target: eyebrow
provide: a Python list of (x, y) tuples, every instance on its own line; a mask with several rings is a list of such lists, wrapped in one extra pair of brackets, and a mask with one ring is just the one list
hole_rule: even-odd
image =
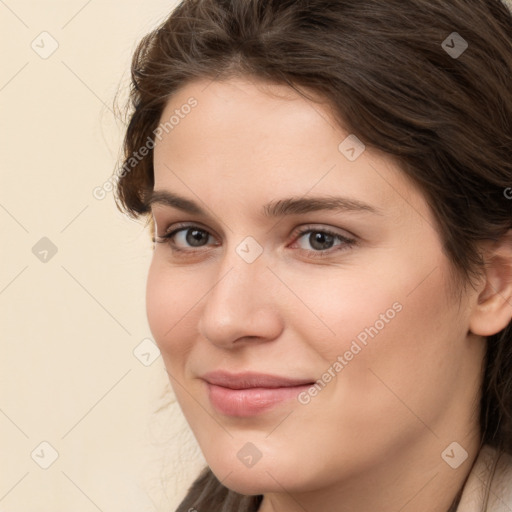
[[(319, 196), (315, 197), (308, 197), (288, 198), (272, 201), (263, 206), (262, 212), (265, 217), (283, 217), (287, 215), (302, 214), (319, 211), (360, 212), (366, 212), (379, 215), (382, 214), (380, 209), (355, 199), (332, 196)], [(152, 192), (147, 202), (148, 209), (153, 205), (158, 204), (175, 208), (191, 214), (195, 214), (207, 216), (207, 212), (195, 202), (191, 200), (180, 196), (172, 192), (161, 190), (157, 190)]]

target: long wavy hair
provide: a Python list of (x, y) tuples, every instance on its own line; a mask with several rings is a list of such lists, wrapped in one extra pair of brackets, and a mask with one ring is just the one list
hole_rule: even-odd
[[(152, 147), (166, 102), (173, 93), (195, 79), (225, 79), (238, 76), (251, 76), (289, 86), (306, 96), (309, 90), (328, 102), (341, 125), (368, 145), (394, 156), (405, 174), (417, 184), (429, 201), (446, 254), (460, 283), (467, 286), (481, 271), (484, 264), (477, 248), (480, 240), (497, 240), (512, 227), (512, 13), (501, 0), (233, 0), (183, 0), (161, 25), (141, 40), (132, 59), (129, 120), (124, 139), (122, 168), (117, 175), (116, 201), (120, 209), (133, 217), (146, 217), (151, 225), (147, 197), (154, 185)], [(482, 381), (480, 410), (481, 444), (488, 444), (512, 455), (512, 324), (488, 338)], [(193, 484), (177, 511), (206, 510), (210, 512), (258, 510), (262, 496), (244, 497), (224, 487), (207, 467)], [(150, 148), (142, 159), (139, 154), (142, 147)]]

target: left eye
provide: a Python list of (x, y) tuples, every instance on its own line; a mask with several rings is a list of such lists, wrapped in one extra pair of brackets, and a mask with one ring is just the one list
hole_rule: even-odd
[(323, 230), (309, 230), (300, 233), (296, 243), (300, 246), (300, 248), (305, 250), (324, 251), (328, 250), (336, 246), (345, 244), (349, 245), (353, 241), (341, 235)]

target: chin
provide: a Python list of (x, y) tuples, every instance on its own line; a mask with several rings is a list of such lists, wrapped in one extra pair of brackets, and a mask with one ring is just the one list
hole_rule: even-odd
[[(235, 468), (230, 469), (231, 473), (227, 472), (225, 467), (219, 468), (217, 472), (215, 465), (210, 465), (210, 467), (219, 481), (221, 481), (223, 485), (236, 492), (243, 495), (259, 495), (272, 492), (282, 492), (283, 486), (278, 484), (278, 480), (273, 478), (264, 470), (267, 468), (262, 468), (258, 471), (254, 468), (247, 469)], [(270, 469), (270, 474), (273, 474)], [(227, 473), (230, 475), (226, 477)]]
[(209, 466), (217, 478), (223, 485), (236, 492), (245, 495), (259, 495), (267, 493), (281, 493), (284, 487), (289, 492), (308, 489), (310, 483), (303, 467), (298, 467), (297, 462), (277, 460), (269, 454), (262, 454), (261, 459), (251, 467), (245, 466), (234, 452), (234, 457), (228, 459), (225, 455), (214, 457), (206, 457)]

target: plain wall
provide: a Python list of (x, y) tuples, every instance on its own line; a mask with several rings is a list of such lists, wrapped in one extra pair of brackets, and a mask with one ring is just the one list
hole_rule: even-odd
[[(138, 344), (151, 337), (145, 314), (145, 279), (151, 256), (151, 240), (143, 224), (127, 219), (116, 209), (111, 191), (102, 200), (93, 197), (93, 190), (107, 182), (115, 169), (124, 128), (111, 111), (118, 85), (126, 96), (131, 56), (138, 40), (170, 12), (175, 3), (161, 0), (88, 0), (46, 1), (7, 0), (0, 3), (0, 43), (3, 51), (0, 72), (0, 136), (1, 144), (0, 217), (0, 347), (0, 512), (137, 512), (174, 510), (202, 465), (201, 456), (176, 404), (156, 414), (163, 392), (169, 388), (161, 357), (145, 367), (155, 350)], [(50, 462), (54, 449), (59, 457), (46, 470), (42, 467)], [(58, 49), (48, 57), (54, 39)]]

